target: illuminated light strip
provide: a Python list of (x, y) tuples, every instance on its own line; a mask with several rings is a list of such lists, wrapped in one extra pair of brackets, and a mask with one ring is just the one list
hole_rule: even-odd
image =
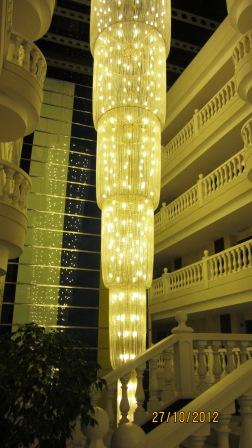
[(165, 121), (166, 103), (166, 56), (170, 46), (170, 1), (156, 0), (149, 2), (128, 0), (126, 9), (123, 1), (111, 0), (107, 8), (103, 0), (91, 0), (90, 46), (94, 57), (93, 84), (93, 110), (94, 124), (97, 131), (97, 170), (96, 179), (98, 204), (102, 211), (102, 226), (101, 255), (103, 279), (105, 285), (109, 290), (109, 322), (110, 358), (112, 367), (116, 368), (144, 351), (146, 334), (146, 289), (150, 286), (152, 278), (154, 247), (154, 224), (153, 215), (159, 201), (160, 187), (161, 141), (161, 129)]

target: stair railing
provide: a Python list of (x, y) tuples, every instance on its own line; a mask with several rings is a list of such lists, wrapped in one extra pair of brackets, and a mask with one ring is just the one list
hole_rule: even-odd
[[(138, 427), (154, 417), (154, 413), (161, 411), (178, 399), (194, 398), (220, 381), (228, 375), (241, 367), (243, 363), (252, 358), (252, 336), (248, 335), (236, 334), (194, 333), (193, 329), (187, 325), (187, 315), (181, 311), (176, 314), (177, 325), (172, 331), (171, 335), (151, 347), (140, 356), (108, 374), (104, 378), (108, 386), (101, 396), (94, 394), (93, 402), (95, 406), (101, 403), (108, 419), (108, 429), (105, 430), (106, 440), (104, 447), (110, 447), (111, 438), (117, 427), (129, 421), (128, 415), (129, 411), (129, 395), (128, 385), (133, 372), (135, 372), (137, 384), (135, 396), (136, 402), (136, 408), (133, 421)], [(120, 403), (117, 403), (118, 383), (122, 389)], [(144, 378), (147, 372), (149, 379), (146, 389)], [(86, 445), (91, 447), (96, 436)], [(117, 407), (119, 407), (119, 416), (115, 415)]]
[(182, 443), (188, 440), (190, 444), (190, 448), (203, 447), (207, 438), (210, 433), (210, 425), (215, 426), (217, 433), (217, 448), (229, 447), (229, 434), (230, 430), (229, 425), (232, 415), (235, 411), (235, 400), (238, 400), (240, 406), (241, 422), (241, 431), (239, 444), (239, 448), (247, 448), (252, 446), (252, 381), (252, 359), (249, 359), (240, 366), (204, 392), (179, 411), (174, 413), (169, 420), (168, 425), (166, 422), (161, 424), (150, 432), (143, 438), (143, 442), (135, 444), (133, 448), (153, 448), (165, 446), (169, 446), (169, 448), (177, 448)]

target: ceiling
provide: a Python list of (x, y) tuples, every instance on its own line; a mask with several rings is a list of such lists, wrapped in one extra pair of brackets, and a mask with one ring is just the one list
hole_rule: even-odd
[[(93, 60), (89, 48), (89, 30), (90, 0), (58, 0), (49, 31), (37, 44), (43, 52), (47, 60), (48, 66), (48, 76), (83, 84), (92, 83), (92, 70)], [(212, 0), (208, 2), (204, 0), (172, 0), (172, 33), (171, 50), (167, 62), (167, 89), (173, 84), (225, 17), (227, 13), (225, 0)]]

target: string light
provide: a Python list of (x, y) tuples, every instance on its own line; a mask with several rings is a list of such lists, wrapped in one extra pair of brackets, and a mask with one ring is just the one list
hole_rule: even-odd
[(91, 50), (94, 57), (93, 96), (93, 115), (95, 127), (97, 131), (97, 167), (96, 174), (97, 202), (102, 211), (102, 240), (101, 247), (102, 269), (104, 283), (109, 289), (109, 322), (110, 356), (112, 367), (115, 368), (139, 355), (145, 348), (146, 326), (146, 289), (151, 286), (153, 267), (154, 232), (153, 213), (159, 202), (161, 161), (161, 130), (165, 122), (166, 102), (166, 58), (170, 45), (170, 0), (91, 0)]

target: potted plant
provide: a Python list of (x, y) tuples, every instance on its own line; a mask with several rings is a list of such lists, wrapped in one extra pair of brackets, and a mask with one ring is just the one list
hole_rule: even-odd
[(101, 391), (105, 383), (97, 374), (99, 367), (96, 363), (87, 363), (87, 348), (83, 347), (83, 342), (71, 338), (63, 331), (48, 331), (32, 322), (20, 327), (10, 335), (4, 335), (0, 337), (0, 420), (1, 448), (26, 448), (31, 446), (35, 448), (65, 448), (67, 439), (69, 439), (74, 428), (74, 423), (78, 417), (83, 425), (95, 424), (92, 414), (93, 409), (90, 398), (90, 387)]

